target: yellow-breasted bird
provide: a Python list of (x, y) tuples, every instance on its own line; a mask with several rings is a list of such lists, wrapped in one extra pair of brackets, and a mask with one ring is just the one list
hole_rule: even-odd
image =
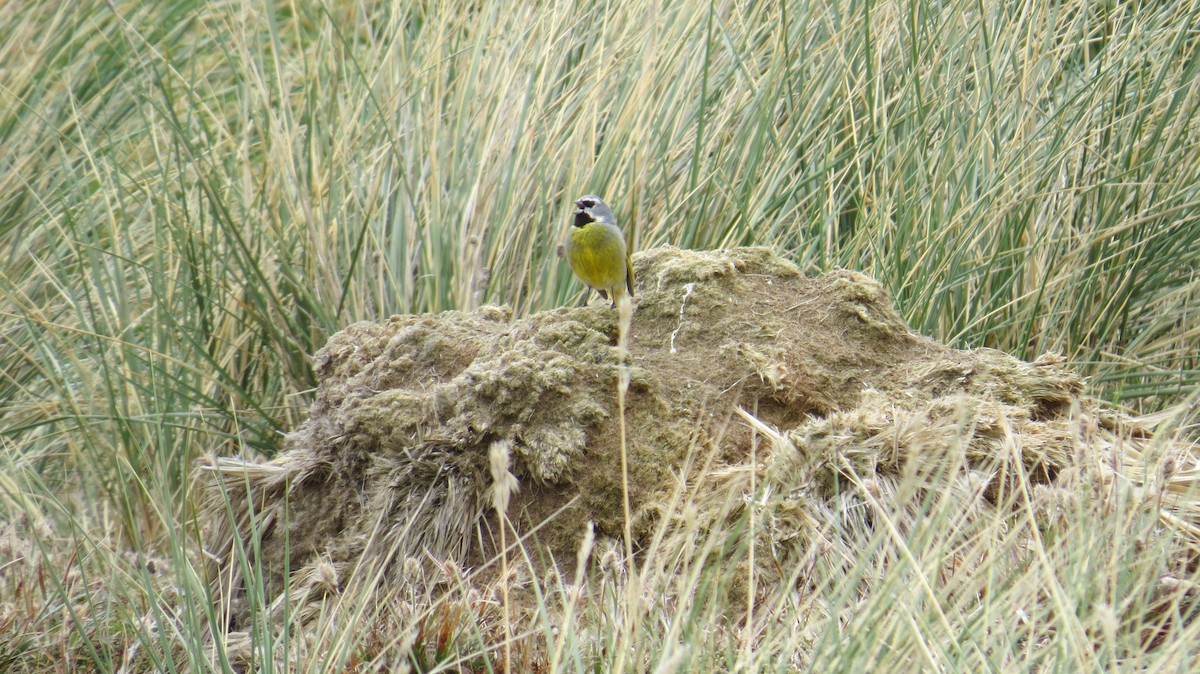
[(573, 224), (568, 235), (566, 250), (571, 269), (580, 279), (606, 299), (611, 295), (612, 306), (616, 308), (618, 298), (627, 291), (629, 298), (633, 296), (633, 268), (623, 233), (618, 226), (609, 206), (596, 195), (586, 195), (576, 200)]

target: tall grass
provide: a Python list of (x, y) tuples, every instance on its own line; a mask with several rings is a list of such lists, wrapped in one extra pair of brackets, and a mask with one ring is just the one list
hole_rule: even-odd
[[(202, 587), (192, 570), (189, 469), (199, 455), (277, 451), (280, 432), (299, 423), (315, 382), (308, 358), (330, 333), (355, 320), (503, 302), (524, 313), (573, 302), (579, 288), (555, 253), (571, 199), (588, 191), (607, 196), (638, 250), (668, 243), (689, 247), (769, 244), (817, 270), (850, 266), (882, 279), (915, 329), (959, 346), (993, 346), (1029, 358), (1047, 350), (1063, 351), (1090, 377), (1098, 393), (1143, 410), (1187, 402), (1200, 382), (1200, 121), (1200, 3), (809, 2), (546, 2), (244, 3), (15, 0), (0, 21), (0, 290), (0, 517), (28, 555), (0, 567), (13, 581), (0, 591), (1, 663), (25, 644), (48, 662), (116, 670), (133, 649), (159, 667), (212, 664), (199, 649)], [(826, 635), (811, 643), (811, 662), (845, 656)], [(683, 616), (701, 634), (715, 617), (699, 604)], [(167, 644), (173, 631), (194, 646), (181, 661)], [(154, 559), (166, 560), (172, 579), (146, 570)], [(781, 650), (798, 643), (780, 632)]]

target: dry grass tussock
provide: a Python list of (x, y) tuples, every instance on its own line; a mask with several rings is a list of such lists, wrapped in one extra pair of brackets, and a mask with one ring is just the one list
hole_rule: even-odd
[[(1113, 647), (1125, 658), (1179, 631), (1194, 633), (1196, 556), (1200, 534), (1195, 444), (1082, 395), (1082, 381), (1055, 355), (1028, 364), (995, 351), (955, 351), (908, 331), (878, 283), (849, 271), (810, 279), (762, 248), (695, 253), (665, 247), (634, 258), (641, 284), (630, 344), (631, 382), (627, 404), (634, 563), (625, 558), (616, 411), (618, 359), (615, 313), (600, 305), (541, 313), (516, 321), (496, 307), (357, 324), (334, 336), (316, 356), (321, 382), (310, 418), (288, 438), (288, 450), (268, 465), (223, 460), (204, 469), (212, 477), (203, 511), (212, 582), (225, 607), (223, 629), (242, 639), (256, 619), (246, 577), (256, 573), (270, 607), (285, 600), (296, 637), (312, 633), (338, 607), (366, 605), (475, 624), (484, 645), (478, 657), (497, 654), (500, 626), (508, 628), (525, 664), (555, 662), (564, 647), (544, 631), (555, 624), (594, 657), (605, 651), (595, 632), (685, 636), (679, 616), (694, 616), (713, 631), (688, 637), (741, 644), (751, 661), (785, 652), (803, 666), (851, 656), (830, 650), (848, 630), (892, 629), (911, 637), (882, 661), (936, 667), (952, 661), (973, 668), (1064, 657), (1089, 667)], [(505, 455), (520, 490), (504, 479), (508, 574), (502, 578), (494, 474), (497, 451)], [(1152, 575), (1152, 584), (1122, 586), (1132, 568)], [(511, 590), (511, 618), (499, 620), (500, 589)], [(850, 649), (852, 656), (878, 663), (880, 652)], [(625, 602), (626, 583), (635, 583), (639, 601)], [(715, 604), (723, 620), (698, 619)], [(249, 567), (236, 550), (258, 550)]]
[[(1167, 669), (1200, 659), (1194, 601), (1196, 387), (1200, 386), (1200, 49), (1200, 2), (629, 1), (625, 2), (468, 0), (306, 3), (106, 0), (10, 1), (0, 11), (0, 376), (0, 671), (231, 671), (239, 666), (320, 672), (395, 667), (485, 669), (508, 638), (507, 661), (559, 671), (613, 670), (621, 663), (665, 671), (774, 670), (780, 660), (824, 671)], [(597, 308), (567, 310), (580, 286), (554, 252), (571, 198), (591, 191), (610, 200), (639, 257), (643, 285), (626, 369), (613, 351), (615, 317)], [(805, 279), (765, 253), (679, 254), (662, 245), (704, 250), (763, 245), (804, 268), (856, 270)], [(627, 422), (628, 490), (616, 484), (620, 421)], [(628, 374), (628, 414), (616, 419), (615, 383)], [(508, 472), (520, 485), (496, 519)]]

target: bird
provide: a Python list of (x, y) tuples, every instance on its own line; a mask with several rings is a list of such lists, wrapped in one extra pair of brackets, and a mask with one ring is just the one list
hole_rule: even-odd
[(618, 299), (627, 292), (629, 297), (633, 297), (634, 272), (626, 241), (608, 204), (597, 195), (585, 195), (576, 200), (573, 222), (569, 232), (566, 247), (568, 261), (573, 272), (590, 288), (595, 290), (606, 300), (611, 296), (612, 307), (616, 308)]

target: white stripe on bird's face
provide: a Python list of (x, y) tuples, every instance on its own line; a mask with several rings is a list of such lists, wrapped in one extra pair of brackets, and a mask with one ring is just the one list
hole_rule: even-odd
[(597, 222), (604, 224), (617, 225), (610, 207), (596, 195), (586, 195), (576, 200), (576, 207), (574, 225), (581, 227), (591, 222)]

